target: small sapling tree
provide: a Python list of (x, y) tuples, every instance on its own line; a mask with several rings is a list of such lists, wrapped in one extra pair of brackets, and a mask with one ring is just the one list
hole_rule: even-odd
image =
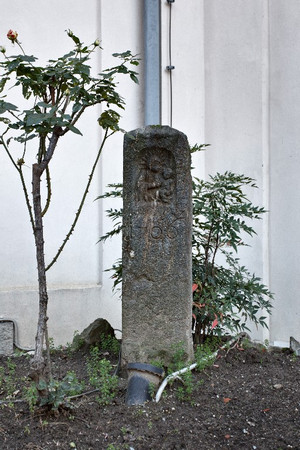
[[(6, 37), (22, 52), (15, 56), (8, 56), (4, 47), (0, 47), (4, 59), (0, 64), (1, 75), (0, 82), (0, 123), (1, 127), (0, 144), (7, 154), (20, 179), (22, 186), (34, 237), (38, 275), (39, 295), (39, 309), (37, 330), (31, 377), (35, 381), (40, 399), (46, 397), (51, 376), (49, 350), (44, 357), (43, 346), (49, 349), (47, 334), (47, 314), (48, 298), (46, 272), (57, 260), (73, 231), (79, 217), (104, 145), (108, 138), (119, 130), (120, 108), (124, 110), (124, 101), (116, 89), (116, 76), (121, 73), (128, 76), (137, 83), (137, 74), (133, 69), (139, 62), (129, 51), (112, 55), (120, 59), (118, 65), (104, 71), (96, 76), (92, 76), (89, 61), (95, 52), (101, 49), (98, 39), (87, 47), (70, 29), (67, 33), (73, 42), (74, 48), (68, 53), (54, 60), (50, 60), (46, 66), (37, 66), (37, 58), (26, 54), (18, 39), (18, 33), (10, 29)], [(87, 109), (99, 104), (106, 105), (97, 121), (103, 130), (103, 139), (95, 155), (95, 160), (79, 207), (69, 231), (57, 253), (50, 262), (46, 264), (44, 253), (44, 242), (43, 219), (48, 210), (51, 198), (50, 164), (62, 138), (69, 132), (81, 135), (78, 125), (82, 116)], [(26, 108), (20, 111), (17, 105), (7, 101), (5, 93), (13, 86), (21, 89), (22, 96), (29, 103)], [(26, 184), (23, 169), (25, 165), (32, 164), (32, 198)], [(28, 142), (32, 140), (36, 142), (35, 153), (30, 155)], [(41, 184), (46, 182), (46, 199), (42, 201)]]

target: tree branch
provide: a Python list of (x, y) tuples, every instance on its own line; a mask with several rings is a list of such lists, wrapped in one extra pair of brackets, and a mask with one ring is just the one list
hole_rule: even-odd
[(49, 265), (45, 268), (47, 272), (54, 264), (57, 260), (64, 248), (66, 244), (73, 232), (80, 215), (92, 180), (94, 175), (95, 170), (101, 154), (103, 148), (106, 141), (113, 133), (108, 134), (108, 128), (107, 130), (106, 128), (105, 133), (103, 140), (99, 149), (94, 163), (92, 169), (91, 173), (89, 176), (87, 185), (85, 189), (84, 193), (74, 220), (71, 226), (69, 231), (66, 236), (62, 244), (58, 250), (56, 254)]
[(61, 127), (55, 127), (54, 129), (49, 143), (48, 148), (43, 159), (40, 163), (39, 166), (41, 170), (41, 174), (43, 173), (50, 161), (52, 157), (56, 147), (59, 138), (62, 134), (62, 130)]
[(46, 170), (47, 189), (47, 197), (45, 206), (42, 212), (42, 217), (45, 215), (50, 205), (51, 198), (52, 194), (51, 185), (51, 179), (50, 174), (49, 165), (47, 165)]
[(3, 138), (3, 134), (1, 137), (1, 141), (0, 142), (4, 147), (7, 154), (13, 165), (16, 169), (18, 172), (19, 170), (19, 168), (13, 158), (9, 150), (8, 146), (5, 142)]
[(22, 186), (25, 198), (27, 208), (29, 215), (33, 233), (35, 232), (35, 227), (32, 209), (31, 203), (30, 202), (26, 184), (25, 185), (25, 180), (23, 174), (22, 168), (21, 166), (18, 170), (21, 181)]

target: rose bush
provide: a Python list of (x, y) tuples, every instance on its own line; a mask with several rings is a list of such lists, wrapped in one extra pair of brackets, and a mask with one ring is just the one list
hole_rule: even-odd
[[(0, 99), (0, 143), (20, 178), (35, 242), (39, 289), (39, 314), (34, 357), (32, 363), (31, 377), (36, 383), (40, 401), (48, 397), (51, 376), (49, 343), (47, 329), (47, 319), (48, 297), (46, 272), (57, 260), (73, 232), (85, 200), (103, 148), (108, 138), (119, 130), (120, 111), (124, 109), (124, 101), (117, 91), (116, 77), (120, 74), (129, 76), (136, 83), (137, 75), (132, 66), (138, 65), (138, 60), (128, 51), (112, 55), (118, 59), (118, 65), (92, 76), (89, 62), (95, 51), (101, 51), (99, 39), (87, 47), (70, 29), (67, 33), (72, 40), (74, 48), (69, 52), (43, 66), (38, 66), (36, 56), (27, 56), (18, 40), (18, 33), (10, 29), (7, 34), (7, 38), (20, 49), (21, 53), (13, 56), (4, 55), (4, 61), (0, 62), (0, 92), (5, 94)], [(50, 172), (50, 164), (63, 137), (68, 133), (82, 134), (79, 128), (81, 118), (87, 109), (103, 103), (103, 108), (97, 122), (103, 130), (103, 138), (99, 148), (95, 152), (94, 162), (78, 209), (70, 229), (53, 259), (47, 265), (45, 260), (43, 223), (45, 214), (48, 213), (52, 195), (52, 186)], [(21, 89), (20, 94), (28, 104), (21, 112), (18, 106), (7, 100), (13, 86)], [(32, 164), (32, 182), (28, 187), (22, 170)], [(75, 155), (73, 159), (65, 162), (67, 171), (72, 171)], [(31, 154), (33, 146), (26, 145), (30, 140), (37, 145)], [(44, 355), (43, 347), (45, 341), (48, 354)], [(29, 193), (32, 187), (32, 197)], [(45, 182), (45, 189), (41, 188)], [(42, 194), (46, 192), (45, 199)]]
[(13, 29), (10, 29), (7, 34), (7, 38), (14, 43), (15, 42), (17, 41), (18, 34), (17, 32), (12, 30)]

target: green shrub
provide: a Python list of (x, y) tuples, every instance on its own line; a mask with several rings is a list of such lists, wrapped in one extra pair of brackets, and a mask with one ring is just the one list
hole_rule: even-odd
[[(243, 240), (246, 235), (251, 237), (256, 234), (254, 229), (250, 224), (253, 220), (260, 219), (266, 211), (261, 207), (254, 206), (243, 191), (250, 188), (256, 188), (255, 180), (244, 175), (238, 175), (231, 172), (211, 176), (208, 181), (193, 179), (193, 283), (194, 299), (193, 303), (194, 333), (194, 343), (203, 343), (206, 338), (215, 334), (233, 333), (248, 330), (247, 321), (252, 321), (258, 325), (267, 326), (265, 316), (261, 314), (262, 310), (270, 314), (272, 295), (268, 289), (255, 274), (251, 274), (246, 267), (240, 264), (240, 260), (236, 257), (239, 247), (247, 245)], [(122, 231), (122, 209), (115, 209), (111, 208), (105, 212), (114, 222), (113, 230), (101, 237), (99, 241), (104, 241)], [(113, 272), (114, 288), (122, 282), (122, 260), (118, 260), (110, 270)], [(111, 191), (98, 198), (122, 198), (122, 184), (110, 184)]]
[(244, 192), (246, 187), (256, 188), (254, 180), (243, 175), (237, 175), (231, 172), (211, 176), (209, 181), (194, 179), (193, 186), (193, 266), (194, 294), (193, 313), (196, 320), (195, 329), (195, 342), (202, 342), (206, 336), (216, 333), (220, 334), (227, 331), (237, 332), (247, 329), (247, 319), (266, 327), (265, 317), (259, 311), (264, 310), (270, 313), (272, 295), (259, 278), (249, 272), (234, 255), (239, 247), (247, 245), (243, 239), (245, 235), (253, 236), (255, 232), (250, 222), (255, 219), (260, 219), (265, 210), (252, 204)]

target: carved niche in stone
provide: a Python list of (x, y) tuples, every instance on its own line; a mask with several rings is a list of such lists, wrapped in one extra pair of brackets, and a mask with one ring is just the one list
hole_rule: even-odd
[(137, 201), (145, 203), (157, 203), (168, 204), (172, 201), (174, 196), (176, 179), (175, 166), (175, 162), (172, 153), (164, 149), (150, 149), (145, 153), (143, 151), (139, 164), (139, 171), (136, 186)]

